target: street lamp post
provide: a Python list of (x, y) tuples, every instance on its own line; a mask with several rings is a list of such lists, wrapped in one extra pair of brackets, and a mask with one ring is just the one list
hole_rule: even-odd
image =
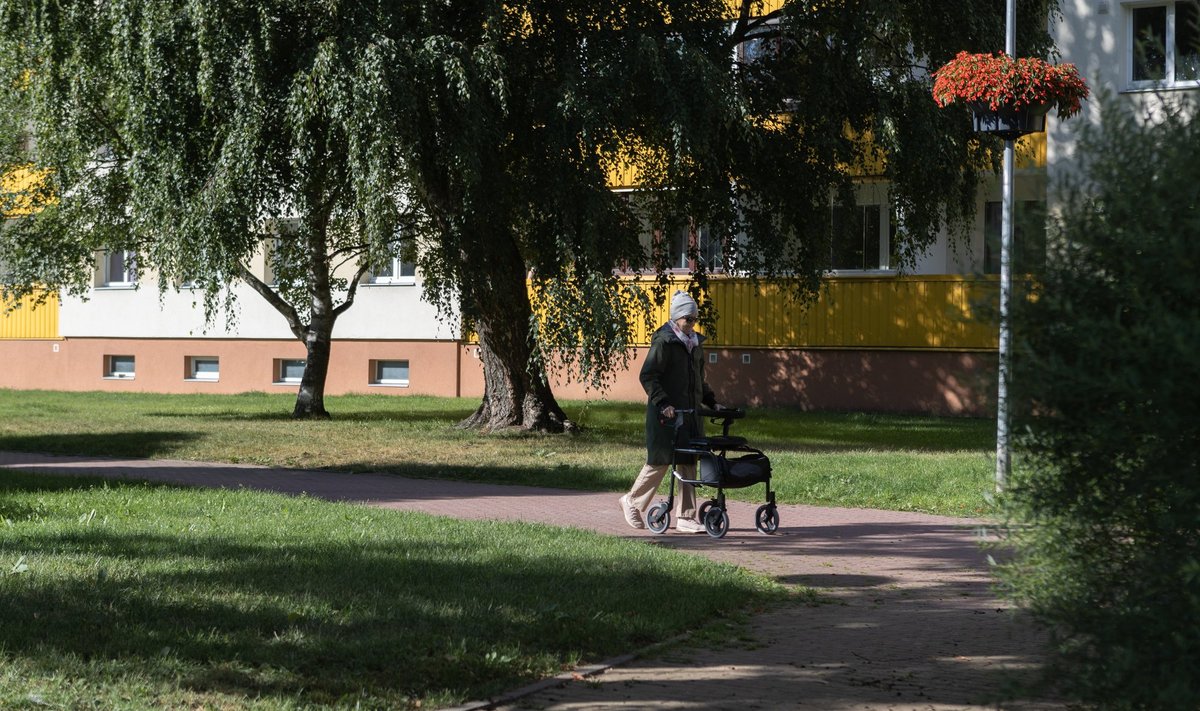
[[(1009, 453), (1009, 418), (1008, 387), (1011, 365), (1011, 327), (1009, 321), (1009, 305), (1012, 288), (1012, 264), (1014, 208), (1013, 190), (1014, 170), (1014, 139), (1006, 136), (1003, 157), (1000, 293), (1000, 331), (999, 336), (996, 459), (995, 484), (998, 492), (1005, 488), (1011, 469)], [(1016, 22), (1016, 11), (1015, 0), (1006, 0), (1006, 52), (1011, 58), (1016, 56), (1015, 26)]]

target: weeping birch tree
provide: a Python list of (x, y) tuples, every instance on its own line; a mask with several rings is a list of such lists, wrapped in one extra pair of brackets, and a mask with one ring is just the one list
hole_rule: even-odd
[[(910, 264), (946, 225), (961, 233), (973, 217), (977, 170), (994, 162), (998, 146), (972, 138), (967, 113), (939, 112), (930, 99), (928, 71), (963, 49), (991, 50), (1004, 46), (1003, 6), (989, 0), (959, 2), (952, 17), (930, 0), (765, 3), (755, 0), (624, 0), (610, 4), (574, 0), (456, 3), (452, 10), (431, 14), (423, 36), (402, 59), (406, 77), (393, 93), (411, 179), (436, 237), (422, 264), (433, 298), (456, 299), (479, 338), (486, 379), (484, 400), (468, 424), (558, 429), (568, 424), (546, 383), (546, 367), (561, 366), (573, 377), (598, 381), (620, 363), (651, 298), (613, 270), (655, 274), (663, 298), (670, 235), (686, 232), (692, 290), (700, 297), (713, 270), (783, 281), (799, 302), (811, 301), (830, 262), (832, 204), (853, 205), (853, 181), (863, 175), (886, 181), (899, 219), (894, 239), (895, 263)], [(1050, 0), (1022, 0), (1020, 36), (1027, 54), (1046, 51)], [(632, 196), (611, 191), (608, 178), (616, 169), (633, 169), (640, 189)]]
[[(333, 321), (353, 301), (355, 278), (339, 279), (336, 260), (353, 257), (359, 269), (392, 249), (397, 233), (417, 236), (426, 298), (459, 315), (479, 338), (486, 394), (467, 426), (561, 430), (571, 426), (547, 383), (548, 368), (597, 384), (625, 360), (635, 327), (666, 292), (670, 234), (689, 233), (690, 288), (702, 298), (710, 273), (721, 270), (784, 282), (798, 302), (812, 299), (830, 262), (834, 203), (852, 207), (854, 180), (865, 173), (886, 183), (898, 218), (892, 244), (897, 264), (910, 263), (947, 225), (960, 231), (973, 216), (977, 170), (995, 161), (996, 147), (971, 136), (968, 115), (934, 107), (927, 72), (962, 50), (991, 51), (1004, 45), (1003, 7), (990, 0), (964, 0), (951, 17), (933, 0), (762, 3), (758, 0), (481, 0), (409, 3), (260, 0), (237, 4), (158, 0), (83, 3), (0, 0), (2, 112), (18, 111), (37, 136), (37, 163), (51, 169), (41, 213), (4, 230), (0, 254), (26, 282), (83, 289), (95, 249), (129, 248), (140, 255), (139, 267), (200, 284), (214, 310), (231, 278), (243, 279), (278, 308), (311, 350), (296, 414), (318, 415)], [(1050, 0), (1020, 1), (1022, 54), (1045, 54)], [(279, 239), (277, 293), (246, 269), (247, 261), (268, 234)], [(634, 195), (610, 190), (610, 174), (632, 169), (640, 188)], [(658, 290), (647, 295), (616, 271), (658, 275)]]
[[(7, 223), (0, 235), (0, 259), (7, 267), (5, 291), (16, 296), (43, 287), (87, 295), (97, 252), (126, 252), (137, 256), (129, 268), (156, 273), (160, 290), (185, 282), (202, 292), (207, 320), (233, 314), (233, 283), (239, 280), (269, 302), (307, 349), (307, 360), (294, 411), (296, 418), (325, 418), (324, 393), (334, 323), (354, 303), (356, 288), (367, 269), (395, 254), (416, 219), (406, 204), (394, 123), (384, 104), (389, 88), (381, 83), (391, 56), (379, 25), (406, 27), (408, 6), (387, 3), (193, 2), (169, 0), (118, 0), (114, 2), (1, 2), (0, 20), (0, 126), (29, 135), (20, 155), (9, 140), (3, 166), (37, 170), (43, 179), (19, 196), (33, 214)], [(250, 270), (251, 260), (265, 251), (270, 277)]]

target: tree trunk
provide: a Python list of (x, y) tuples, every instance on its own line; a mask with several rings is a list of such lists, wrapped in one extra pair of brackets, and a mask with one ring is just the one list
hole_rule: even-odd
[(304, 335), (307, 354), (306, 364), (292, 415), (293, 419), (331, 419), (324, 405), (324, 394), (330, 361), (332, 322), (328, 322), (328, 328), (320, 328), (315, 322)]
[(479, 338), (485, 385), (483, 400), (473, 415), (460, 423), (460, 427), (477, 427), (486, 431), (514, 427), (543, 432), (573, 431), (575, 427), (559, 406), (545, 377), (544, 368), (534, 366), (529, 324), (532, 311), (528, 295), (525, 266), (510, 236), (501, 233), (492, 245), (488, 273), (464, 292), (472, 311), (476, 332)]

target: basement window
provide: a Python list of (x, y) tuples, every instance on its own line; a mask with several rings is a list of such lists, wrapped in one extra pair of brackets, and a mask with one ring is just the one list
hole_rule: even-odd
[(274, 384), (297, 384), (301, 382), (305, 369), (306, 361), (303, 359), (276, 359), (274, 369), (275, 377)]
[(371, 360), (371, 385), (405, 387), (409, 386), (409, 360)]
[(208, 356), (189, 356), (186, 360), (186, 379), (190, 380), (207, 381), (217, 381), (219, 378), (219, 358)]
[(135, 376), (135, 357), (131, 355), (106, 355), (105, 358), (104, 368), (105, 378), (116, 379), (133, 379)]

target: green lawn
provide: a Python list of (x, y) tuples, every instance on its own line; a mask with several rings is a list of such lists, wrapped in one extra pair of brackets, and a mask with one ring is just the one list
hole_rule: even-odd
[[(289, 394), (250, 394), (230, 396), (82, 393), (0, 390), (0, 450), (226, 461), (359, 472), (389, 472), (407, 476), (478, 480), (616, 492), (626, 488), (643, 461), (643, 405), (597, 401), (563, 403), (568, 414), (586, 427), (573, 437), (518, 434), (483, 435), (453, 427), (479, 404), (476, 400), (415, 397), (361, 396), (328, 397), (327, 404), (335, 419), (324, 422), (293, 422), (289, 417), (294, 397)], [(819, 414), (787, 409), (754, 410), (733, 428), (771, 456), (779, 502), (875, 508), (971, 516), (985, 513), (992, 488), (994, 425), (991, 420), (855, 414)], [(733, 493), (736, 497), (753, 499), (762, 496), (762, 486)]]
[[(675, 604), (680, 590), (704, 601), (704, 621), (721, 626), (789, 596), (780, 586), (745, 571), (639, 542), (532, 524), (464, 521), (245, 491), (197, 490), (130, 482), (4, 473), (0, 480), (0, 709), (370, 709), (427, 708), (487, 697), (545, 676), (695, 630), (696, 611)], [(477, 404), (473, 401), (409, 397), (330, 397), (331, 422), (292, 422), (290, 395), (190, 396), (0, 391), (0, 450), (231, 461), (614, 491), (625, 489), (642, 461), (642, 405), (598, 402), (566, 403), (566, 409), (586, 430), (573, 436), (482, 435), (453, 428)], [(991, 423), (980, 420), (813, 414), (777, 409), (755, 411), (735, 429), (772, 456), (780, 501), (975, 514), (986, 512), (985, 495), (991, 488)], [(760, 497), (762, 486), (735, 493)]]
[(704, 602), (704, 620), (729, 619), (784, 598), (780, 586), (733, 567), (633, 541), (547, 526), (516, 523), (470, 522), (246, 491), (206, 490), (3, 472), (0, 484), (0, 709), (193, 709), (432, 708), (504, 692), (577, 664), (631, 651), (696, 628), (697, 610), (678, 605), (680, 590)]

